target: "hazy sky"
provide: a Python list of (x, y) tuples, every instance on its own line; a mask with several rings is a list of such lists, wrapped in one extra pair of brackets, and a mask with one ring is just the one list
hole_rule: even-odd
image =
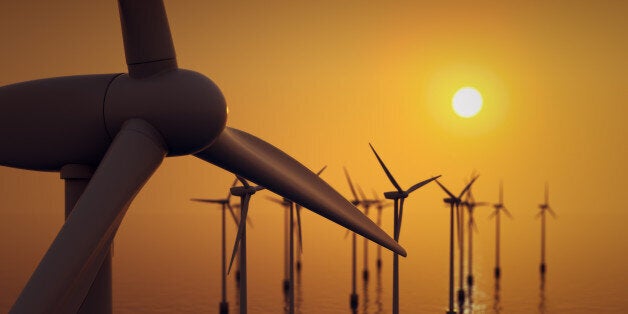
[[(628, 35), (628, 3), (619, 1), (531, 1), (521, 4), (470, 1), (438, 3), (427, 1), (235, 1), (220, 4), (210, 1), (165, 1), (180, 67), (206, 74), (221, 87), (230, 109), (227, 125), (255, 134), (292, 155), (314, 171), (327, 164), (323, 178), (347, 197), (349, 191), (341, 169), (346, 165), (357, 182), (369, 192), (374, 187), (379, 193), (392, 189), (367, 146), (371, 141), (402, 186), (407, 187), (430, 176), (442, 173), (442, 183), (458, 191), (474, 169), (481, 174), (474, 193), (479, 200), (496, 201), (499, 181), (504, 180), (506, 202), (516, 219), (504, 225), (505, 256), (538, 267), (539, 221), (534, 220), (546, 180), (550, 183), (551, 203), (560, 218), (549, 221), (548, 260), (569, 265), (571, 275), (594, 270), (601, 260), (609, 263), (604, 272), (620, 272), (616, 284), (628, 280), (620, 265), (628, 264), (623, 195), (626, 187), (628, 148), (625, 121), (628, 110)], [(25, 1), (4, 1), (0, 6), (0, 86), (43, 77), (126, 71), (116, 1)], [(212, 224), (209, 212), (187, 201), (190, 197), (221, 197), (232, 180), (229, 173), (190, 156), (167, 159), (134, 202), (116, 237), (116, 269), (133, 272), (125, 263), (155, 259), (173, 260), (188, 247), (207, 244), (197, 239), (209, 225), (217, 237), (218, 223)], [(2, 289), (1, 309), (8, 308), (63, 222), (63, 186), (57, 175), (0, 167), (0, 280)], [(443, 193), (431, 184), (409, 198), (400, 242), (415, 259), (427, 246), (440, 256), (445, 254), (447, 214), (441, 200)], [(450, 104), (454, 91), (463, 86), (474, 86), (484, 95), (484, 107), (478, 116), (467, 120), (454, 115)], [(251, 212), (258, 226), (280, 226), (282, 213), (260, 197), (251, 203), (265, 209)], [(342, 242), (343, 231), (330, 222), (308, 214), (306, 234), (327, 229)], [(485, 212), (477, 219), (488, 241), (492, 230)], [(277, 249), (283, 243), (278, 239), (264, 248)], [(392, 219), (388, 216), (385, 230), (392, 231)]]

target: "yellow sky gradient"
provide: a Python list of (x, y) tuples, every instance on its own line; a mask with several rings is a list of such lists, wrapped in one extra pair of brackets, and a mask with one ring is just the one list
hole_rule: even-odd
[[(442, 174), (442, 183), (458, 191), (474, 169), (482, 174), (473, 192), (479, 200), (497, 201), (498, 181), (504, 180), (506, 203), (516, 220), (504, 222), (504, 263), (528, 265), (534, 276), (539, 257), (539, 221), (534, 220), (546, 180), (550, 183), (551, 203), (560, 219), (548, 221), (549, 268), (564, 264), (566, 277), (577, 274), (600, 272), (614, 278), (612, 284), (625, 283), (628, 245), (624, 223), (628, 218), (624, 206), (628, 153), (626, 118), (628, 111), (628, 35), (628, 3), (617, 1), (531, 1), (521, 4), (470, 1), (438, 3), (431, 1), (272, 1), (213, 3), (209, 1), (165, 1), (180, 67), (202, 72), (221, 86), (230, 110), (227, 125), (250, 132), (285, 151), (315, 171), (328, 164), (324, 179), (348, 197), (349, 190), (341, 169), (346, 165), (356, 181), (369, 192), (374, 187), (379, 193), (392, 189), (367, 145), (371, 142), (404, 188), (430, 176)], [(0, 7), (0, 86), (38, 78), (79, 74), (126, 72), (116, 1), (5, 1)], [(218, 251), (218, 213), (189, 202), (189, 197), (221, 197), (232, 180), (230, 174), (191, 156), (167, 159), (131, 206), (116, 238), (115, 280), (135, 274), (138, 281), (159, 283), (153, 274), (137, 274), (140, 263), (153, 260), (175, 265), (182, 255), (200, 259), (208, 257), (190, 248)], [(63, 185), (57, 174), (39, 173), (0, 167), (0, 282), (5, 281), (0, 310), (7, 310), (61, 226), (63, 218)], [(408, 263), (445, 261), (448, 217), (436, 184), (417, 191), (408, 199), (400, 242), (408, 251)], [(257, 227), (249, 234), (254, 252), (280, 249), (281, 212), (261, 197), (253, 198), (251, 213)], [(306, 244), (325, 250), (313, 237), (339, 251), (348, 248), (341, 229), (310, 213), (304, 215)], [(462, 86), (474, 86), (484, 95), (484, 108), (475, 118), (463, 119), (452, 113), (450, 101), (455, 91)], [(487, 267), (492, 267), (492, 224), (481, 211), (478, 217)], [(392, 214), (388, 211), (385, 230), (392, 231)], [(604, 269), (594, 269), (602, 260), (608, 263)], [(444, 262), (434, 272), (446, 272)]]

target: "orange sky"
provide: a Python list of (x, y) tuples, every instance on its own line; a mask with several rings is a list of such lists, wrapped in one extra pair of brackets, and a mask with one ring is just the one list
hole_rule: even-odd
[[(628, 48), (628, 4), (620, 1), (580, 1), (528, 2), (519, 5), (471, 1), (433, 5), (432, 1), (324, 1), (310, 2), (276, 1), (213, 3), (209, 1), (165, 1), (180, 67), (202, 72), (220, 85), (230, 109), (227, 125), (255, 134), (292, 155), (313, 170), (329, 165), (323, 177), (346, 196), (349, 191), (340, 168), (345, 164), (363, 188), (383, 191), (392, 189), (367, 146), (371, 141), (403, 187), (407, 187), (431, 175), (443, 174), (442, 182), (457, 191), (475, 168), (481, 175), (474, 193), (479, 200), (496, 201), (499, 180), (504, 179), (506, 203), (517, 220), (505, 222), (504, 243), (517, 243), (504, 248), (506, 262), (538, 264), (538, 222), (533, 219), (543, 195), (543, 182), (550, 181), (551, 202), (560, 219), (549, 222), (549, 263), (563, 263), (574, 274), (591, 270), (603, 259), (610, 263), (604, 272), (620, 272), (619, 282), (628, 280), (622, 267), (628, 262), (627, 234), (622, 223), (628, 219), (622, 199), (626, 184), (628, 149), (625, 123), (628, 101), (626, 79)], [(126, 71), (116, 1), (74, 1), (14, 1), (2, 3), (0, 11), (0, 39), (2, 37), (0, 85), (44, 77)], [(232, 179), (229, 173), (191, 157), (168, 158), (132, 205), (116, 239), (117, 270), (132, 273), (131, 261), (157, 259), (173, 261), (190, 246), (219, 244), (202, 238), (209, 224), (213, 237), (218, 235), (217, 217), (187, 198), (221, 196)], [(9, 294), (0, 302), (3, 310), (10, 305), (63, 222), (62, 182), (56, 174), (43, 174), (1, 167), (0, 172), (0, 280), (12, 282), (1, 288)], [(409, 252), (408, 264), (428, 249), (438, 258), (445, 255), (447, 213), (441, 202), (442, 193), (434, 184), (415, 193), (408, 201), (401, 242)], [(472, 119), (460, 119), (450, 110), (450, 100), (457, 87), (473, 85), (484, 94), (484, 110)], [(262, 248), (277, 249), (282, 242), (264, 244), (264, 230), (281, 225), (281, 213), (260, 197), (251, 212), (259, 228), (249, 235)], [(343, 231), (310, 213), (305, 236), (328, 232), (332, 247), (344, 248)], [(486, 241), (487, 264), (492, 246), (492, 225), (483, 213), (478, 220)], [(391, 217), (387, 217), (386, 231), (392, 230)]]

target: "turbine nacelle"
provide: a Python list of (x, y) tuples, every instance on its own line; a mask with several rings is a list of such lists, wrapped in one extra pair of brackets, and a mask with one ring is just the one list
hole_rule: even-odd
[(14, 84), (0, 87), (0, 104), (3, 108), (0, 122), (4, 131), (0, 136), (0, 147), (11, 147), (0, 152), (0, 165), (33, 170), (58, 171), (67, 164), (81, 164), (97, 166), (114, 138), (126, 121), (135, 118), (143, 119), (152, 125), (164, 139), (169, 156), (193, 154), (211, 145), (225, 127), (227, 116), (227, 107), (220, 89), (208, 78), (196, 72), (178, 69), (161, 73), (141, 80), (132, 78), (125, 74), (110, 74), (58, 77)]
[(387, 199), (396, 199), (407, 198), (409, 195), (410, 194), (404, 191), (390, 191), (384, 193), (384, 197)]

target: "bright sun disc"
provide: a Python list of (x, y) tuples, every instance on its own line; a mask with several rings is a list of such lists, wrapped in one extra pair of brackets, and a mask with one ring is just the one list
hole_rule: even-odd
[(481, 110), (483, 101), (481, 94), (474, 88), (470, 87), (463, 87), (456, 92), (452, 100), (452, 105), (455, 112), (458, 116), (465, 118), (469, 118), (474, 116)]

